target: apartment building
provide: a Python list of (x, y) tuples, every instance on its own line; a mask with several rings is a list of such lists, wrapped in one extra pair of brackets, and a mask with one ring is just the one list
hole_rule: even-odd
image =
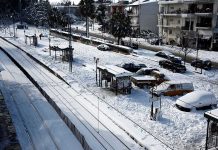
[(190, 47), (197, 47), (201, 49), (211, 49), (216, 50), (218, 47), (218, 20), (217, 16), (218, 12), (218, 0), (159, 0), (159, 10), (158, 21), (159, 33), (160, 37), (162, 37), (164, 42), (169, 43), (174, 43), (181, 44), (182, 38), (186, 38), (190, 43)]
[(141, 30), (139, 31), (145, 30), (149, 30), (153, 32), (154, 33), (158, 34), (158, 28), (156, 25), (158, 24), (158, 20), (157, 16), (158, 12), (159, 9), (157, 0), (147, 0), (141, 1), (143, 0), (139, 0), (132, 3), (127, 6), (129, 7), (128, 14), (131, 20), (131, 25), (133, 30)]

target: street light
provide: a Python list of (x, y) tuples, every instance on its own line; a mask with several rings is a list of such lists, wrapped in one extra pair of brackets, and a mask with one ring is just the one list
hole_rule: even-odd
[(96, 83), (98, 86), (97, 81), (97, 67), (99, 60), (99, 58), (95, 57), (94, 56), (94, 61), (96, 65)]
[(48, 37), (49, 43), (49, 54), (51, 57), (51, 48), (50, 44), (51, 40), (50, 33)]
[(15, 32), (15, 26), (14, 15), (15, 15), (14, 12), (11, 16), (11, 17), (13, 21), (13, 29), (14, 33), (13, 37), (15, 38), (16, 37)]
[(73, 56), (73, 51), (74, 49), (72, 47), (72, 40), (71, 42), (72, 38), (71, 40), (72, 35), (71, 24), (70, 18), (68, 18), (69, 32), (69, 71), (72, 72), (72, 64), (73, 58), (72, 60)]

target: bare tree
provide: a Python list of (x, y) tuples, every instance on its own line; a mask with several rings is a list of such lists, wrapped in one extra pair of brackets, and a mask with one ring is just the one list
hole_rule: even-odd
[(191, 49), (193, 40), (194, 39), (190, 38), (190, 33), (186, 34), (188, 33), (182, 32), (181, 31), (180, 38), (180, 42), (182, 47), (181, 50), (183, 52), (184, 56), (184, 66), (186, 63), (187, 55), (193, 51), (192, 47)]

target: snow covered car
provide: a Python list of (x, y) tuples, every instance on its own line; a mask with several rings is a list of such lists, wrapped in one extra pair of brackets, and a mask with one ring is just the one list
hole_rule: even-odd
[(215, 108), (217, 105), (217, 100), (213, 93), (205, 91), (194, 91), (192, 92), (187, 94), (177, 99), (176, 103), (176, 107), (180, 110), (188, 112), (192, 110), (194, 108), (196, 108), (196, 110), (206, 109), (210, 108), (214, 106)]
[(154, 88), (153, 94), (157, 95), (158, 96), (162, 95), (166, 96), (170, 96), (183, 95), (187, 93), (192, 92), (194, 89), (193, 84), (191, 82), (175, 81), (168, 81), (164, 82), (157, 86), (155, 90)]
[(108, 45), (104, 44), (101, 44), (97, 46), (97, 49), (104, 51), (106, 51), (110, 50), (110, 47)]
[(142, 68), (146, 68), (147, 66), (145, 64), (141, 64), (127, 63), (123, 63), (125, 64), (116, 65), (118, 66), (125, 69), (126, 70), (127, 70), (131, 72), (136, 72), (140, 69)]
[(161, 73), (158, 69), (154, 68), (143, 68), (139, 70), (138, 70), (135, 75), (134, 74), (131, 78), (131, 81), (137, 86), (141, 88), (144, 88), (144, 86), (153, 86), (158, 84), (158, 85), (162, 83), (163, 82), (168, 80), (163, 73)]

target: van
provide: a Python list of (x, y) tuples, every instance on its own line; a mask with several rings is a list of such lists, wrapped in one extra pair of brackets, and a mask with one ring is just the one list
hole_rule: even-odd
[(187, 93), (192, 92), (194, 89), (193, 84), (190, 82), (184, 82), (180, 81), (182, 82), (176, 81), (168, 81), (164, 82), (159, 85), (154, 89), (153, 94), (157, 95), (158, 96), (162, 95), (166, 96), (170, 96), (183, 95)]

